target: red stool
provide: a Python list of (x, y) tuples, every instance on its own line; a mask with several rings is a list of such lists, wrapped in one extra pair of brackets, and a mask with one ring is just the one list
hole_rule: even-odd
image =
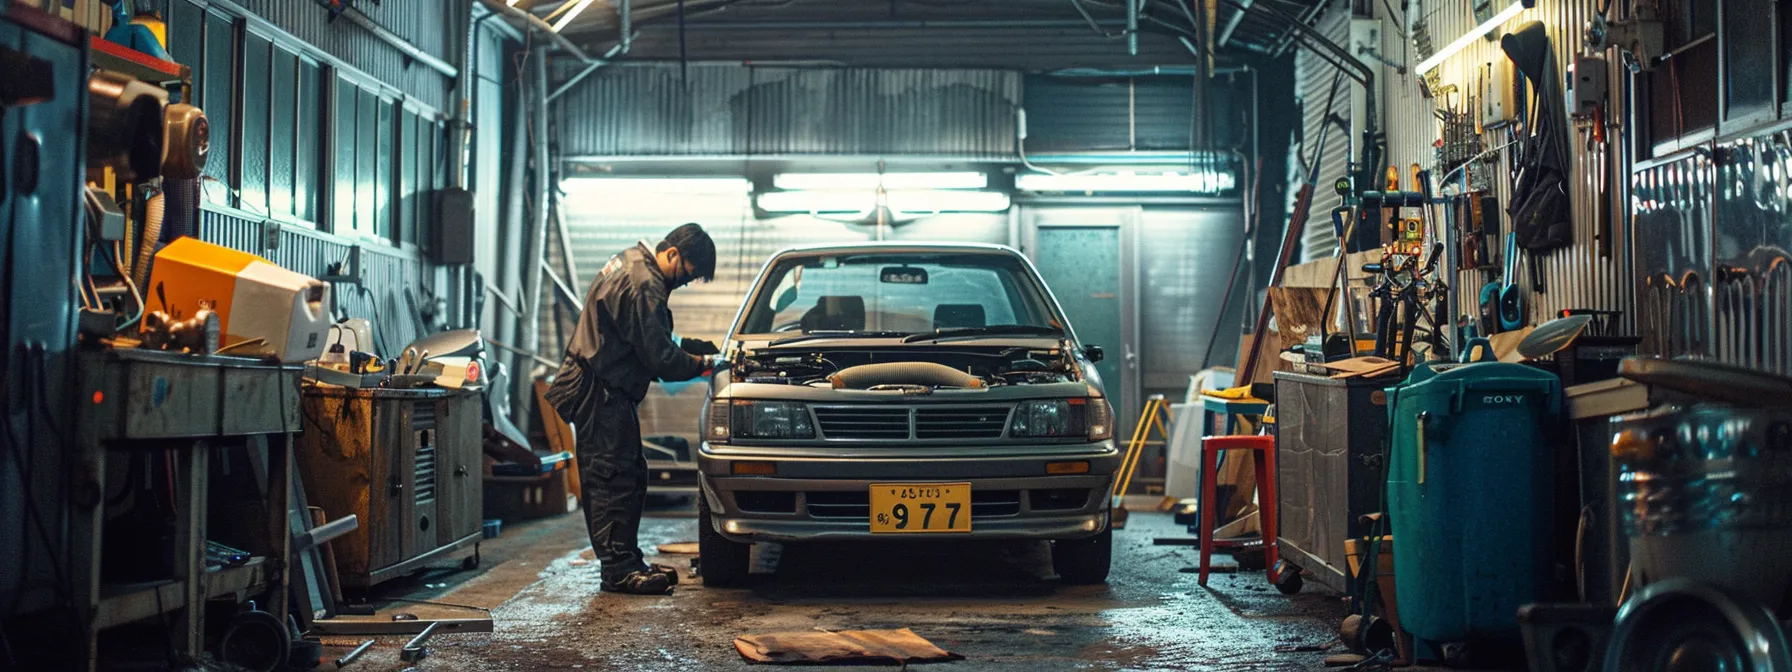
[[(1272, 586), (1277, 582), (1279, 555), (1277, 548), (1277, 509), (1275, 440), (1273, 436), (1209, 436), (1202, 439), (1201, 497), (1198, 504), (1200, 520), (1199, 538), (1200, 548), (1200, 567), (1198, 583), (1205, 586), (1208, 578), (1210, 557), (1214, 548), (1217, 466), (1219, 453), (1228, 450), (1250, 450), (1255, 452), (1254, 461), (1259, 508), (1260, 525), (1265, 550), (1266, 574)], [(1232, 546), (1243, 544), (1226, 544)]]

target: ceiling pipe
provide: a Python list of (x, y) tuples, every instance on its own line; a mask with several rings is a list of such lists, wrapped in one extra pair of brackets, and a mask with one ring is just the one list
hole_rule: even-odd
[(1221, 48), (1226, 46), (1247, 13), (1254, 0), (1240, 0), (1239, 4), (1244, 8), (1234, 12), (1216, 40), (1216, 47)]
[(602, 67), (608, 64), (616, 57), (625, 52), (623, 45), (618, 44), (599, 58), (588, 61), (585, 68), (561, 84), (547, 96), (546, 101), (551, 102), (567, 92), (579, 83)]
[(593, 60), (581, 48), (544, 21), (530, 13), (505, 4), (502, 0), (479, 0), (487, 9), (522, 22), (527, 29), (543, 34), (561, 50), (572, 56), (582, 63), (589, 64)]
[(1128, 54), (1134, 56), (1138, 55), (1139, 3), (1144, 0), (1124, 0), (1126, 7), (1126, 29)]

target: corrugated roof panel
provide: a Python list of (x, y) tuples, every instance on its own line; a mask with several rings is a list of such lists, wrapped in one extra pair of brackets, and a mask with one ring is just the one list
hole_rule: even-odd
[(901, 70), (772, 68), (719, 64), (691, 64), (683, 76), (676, 64), (632, 64), (615, 66), (590, 77), (559, 100), (561, 147), (565, 156), (669, 156), (763, 154), (919, 154), (1003, 158), (1014, 155), (1014, 110), (1021, 93), (1018, 73), (980, 70)]

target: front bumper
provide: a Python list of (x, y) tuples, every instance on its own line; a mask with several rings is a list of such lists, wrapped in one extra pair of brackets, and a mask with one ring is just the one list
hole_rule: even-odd
[[(928, 448), (924, 457), (899, 448), (869, 454), (864, 449), (839, 454), (791, 449), (702, 445), (699, 457), (701, 491), (714, 515), (713, 523), (724, 537), (741, 542), (786, 542), (879, 539), (973, 538), (984, 539), (1069, 539), (1091, 536), (1107, 528), (1114, 476), (1122, 457), (1111, 440), (1092, 444), (1042, 446), (1035, 449), (1004, 446), (997, 451), (985, 446), (950, 449)], [(970, 482), (972, 494), (972, 532), (966, 533), (871, 534), (868, 497), (871, 484), (894, 482)], [(775, 476), (737, 476), (732, 472), (735, 462), (775, 463)], [(1088, 474), (1047, 475), (1047, 462), (1088, 461)]]

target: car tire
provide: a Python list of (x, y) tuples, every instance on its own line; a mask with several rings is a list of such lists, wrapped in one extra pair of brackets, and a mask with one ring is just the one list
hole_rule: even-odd
[(705, 587), (729, 588), (744, 585), (747, 581), (750, 570), (751, 544), (732, 541), (722, 536), (717, 527), (706, 496), (699, 494), (699, 568)]
[(1097, 535), (1080, 539), (1055, 541), (1052, 545), (1052, 556), (1054, 568), (1062, 582), (1073, 585), (1089, 585), (1105, 583), (1109, 574), (1112, 555), (1112, 529), (1108, 528)]

